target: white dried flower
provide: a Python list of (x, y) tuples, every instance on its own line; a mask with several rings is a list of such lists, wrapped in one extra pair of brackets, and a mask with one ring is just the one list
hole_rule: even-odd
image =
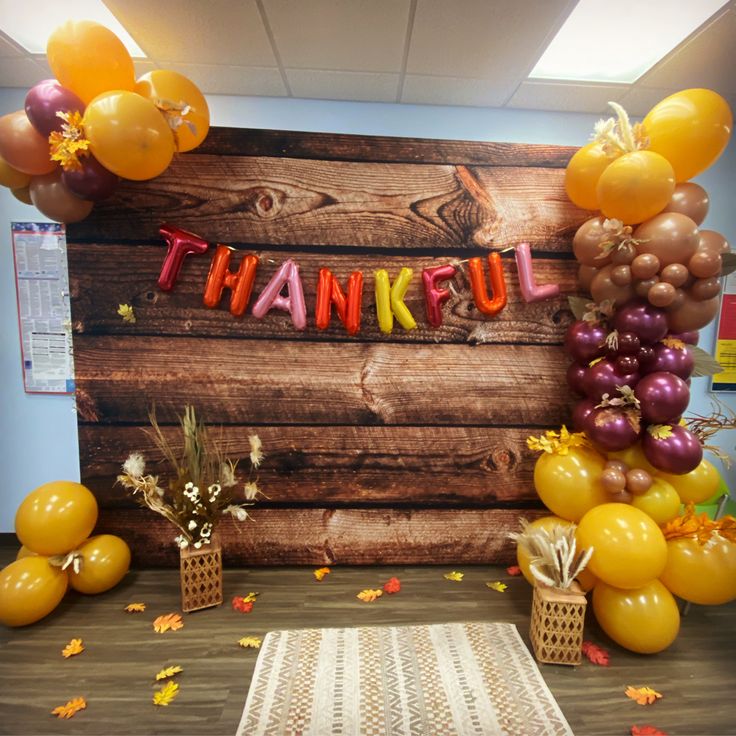
[(194, 530), (197, 526), (197, 522), (194, 520), (190, 520), (188, 526), (188, 530), (190, 531)]
[(262, 443), (260, 437), (256, 434), (249, 435), (249, 441), (251, 450), (250, 455), (250, 460), (254, 468), (258, 468), (260, 465), (264, 457), (262, 450)]
[(176, 542), (180, 549), (183, 549), (188, 547), (189, 543), (187, 539), (182, 535), (178, 535), (180, 536), (175, 537), (174, 541)]
[(221, 491), (221, 487), (219, 483), (215, 483), (208, 487), (209, 497), (209, 502), (212, 503), (216, 500)]
[(260, 492), (256, 482), (248, 482), (244, 484), (244, 495), (247, 500), (252, 501), (257, 497)]
[(197, 549), (201, 548), (202, 544), (202, 541), (198, 541), (193, 544), (194, 548)]
[(145, 472), (145, 461), (143, 457), (140, 453), (131, 453), (122, 466), (123, 472), (134, 478), (141, 478)]
[(237, 481), (235, 475), (235, 466), (232, 462), (228, 461), (221, 465), (221, 472), (222, 486), (228, 488), (236, 485)]
[(213, 527), (212, 523), (209, 522), (202, 525), (200, 532), (200, 537), (204, 539), (208, 539), (211, 535)]
[(185, 484), (184, 496), (188, 498), (192, 503), (196, 503), (200, 499), (199, 490), (192, 482), (187, 482), (189, 483)]
[(232, 504), (231, 504), (223, 509), (223, 514), (229, 514), (239, 521), (243, 522), (248, 518), (248, 514), (244, 507)]

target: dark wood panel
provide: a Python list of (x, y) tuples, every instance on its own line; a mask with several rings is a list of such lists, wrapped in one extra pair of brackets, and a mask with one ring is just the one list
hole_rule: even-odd
[[(243, 468), (249, 467), (247, 458), (250, 451), (248, 435), (258, 433), (264, 445), (265, 459), (257, 474), (259, 485), (272, 503), (312, 503), (326, 505), (434, 504), (489, 507), (501, 504), (531, 503), (538, 500), (532, 485), (533, 466), (537, 456), (525, 447), (528, 430), (503, 428), (427, 427), (265, 427), (227, 426), (213, 432), (224, 455), (233, 459), (244, 458)], [(169, 467), (160, 462), (154, 443), (140, 426), (108, 426), (81, 425), (79, 429), (80, 457), (84, 483), (94, 491), (99, 503), (106, 507), (136, 506), (127, 492), (114, 481), (129, 451), (141, 452), (147, 460), (147, 471), (165, 477)], [(166, 426), (161, 429), (174, 448), (182, 447), (178, 427)]]
[[(515, 548), (507, 536), (508, 532), (518, 529), (520, 515), (530, 519), (546, 513), (532, 510), (399, 510), (390, 508), (374, 509), (263, 509), (253, 511), (254, 521), (238, 522), (226, 518), (219, 526), (225, 563), (230, 565), (335, 564), (433, 564), (440, 560), (450, 560), (455, 564), (470, 563), (505, 564), (515, 560)], [(96, 533), (114, 533), (126, 539), (134, 554), (134, 564), (150, 567), (173, 567), (179, 564), (178, 549), (173, 540), (177, 533), (169, 522), (147, 509), (110, 509), (101, 511)]]
[[(397, 325), (389, 340), (404, 342), (562, 343), (564, 332), (572, 319), (565, 294), (576, 291), (576, 264), (571, 260), (534, 258), (534, 270), (539, 283), (559, 283), (564, 294), (556, 299), (527, 304), (521, 296), (515, 262), (511, 257), (503, 260), (508, 291), (508, 305), (496, 318), (490, 319), (477, 310), (472, 300), (466, 266), (455, 258), (399, 257), (344, 255), (306, 253), (286, 254), (270, 251), (258, 252), (261, 258), (250, 306), (286, 257), (293, 257), (299, 263), (307, 305), (308, 327), (303, 333), (294, 329), (289, 314), (274, 310), (261, 320), (253, 318), (249, 312), (242, 318), (234, 318), (228, 310), (230, 291), (225, 292), (219, 309), (208, 309), (203, 306), (202, 297), (213, 249), (207, 255), (187, 257), (174, 291), (162, 292), (156, 284), (165, 251), (165, 246), (69, 245), (69, 256), (74, 332), (88, 334), (138, 334), (306, 339), (340, 339), (382, 341), (388, 339), (378, 328), (375, 308), (373, 274), (377, 269), (387, 267), (393, 278), (403, 264), (414, 269), (415, 274), (405, 301), (417, 321), (418, 329), (406, 331)], [(362, 270), (365, 278), (361, 332), (351, 339), (335, 314), (328, 330), (318, 330), (314, 324), (317, 277), (320, 267), (328, 267), (344, 285), (351, 271)], [(446, 263), (457, 263), (459, 270), (453, 282), (456, 293), (444, 307), (444, 321), (441, 328), (433, 328), (427, 323), (421, 269)], [(134, 306), (137, 320), (135, 324), (124, 322), (116, 312), (120, 303)], [(243, 253), (234, 253), (231, 267), (235, 271)]]
[(566, 391), (560, 391), (561, 378), (568, 362), (561, 347), (538, 346), (392, 345), (361, 343), (308, 343), (198, 338), (163, 338), (139, 336), (79, 336), (75, 340), (75, 367), (80, 419), (105, 423), (144, 423), (152, 402), (158, 406), (160, 421), (170, 422), (192, 400), (211, 423), (241, 424), (245, 421), (267, 424), (343, 424), (532, 425), (557, 424), (567, 405)]

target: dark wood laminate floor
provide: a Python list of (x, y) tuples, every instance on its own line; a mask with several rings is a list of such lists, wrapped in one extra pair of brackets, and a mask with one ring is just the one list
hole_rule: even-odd
[[(226, 606), (186, 615), (184, 629), (158, 636), (150, 625), (155, 616), (179, 610), (178, 570), (132, 571), (118, 588), (96, 598), (70, 593), (56, 612), (36, 625), (20, 629), (0, 628), (0, 734), (233, 734), (239, 721), (258, 651), (239, 648), (236, 640), (245, 635), (264, 636), (269, 630), (281, 628), (484, 621), (515, 622), (527, 644), (531, 590), (522, 578), (509, 578), (503, 568), (462, 566), (466, 578), (458, 584), (442, 578), (452, 567), (337, 567), (321, 584), (314, 581), (311, 568), (270, 568), (226, 570), (225, 579)], [(684, 620), (679, 638), (667, 652), (654, 656), (637, 656), (611, 644), (589, 621), (585, 637), (610, 648), (611, 664), (607, 669), (585, 662), (577, 668), (541, 665), (542, 674), (577, 736), (627, 734), (632, 724), (654, 724), (669, 734), (711, 735), (736, 733), (736, 712), (732, 703), (736, 690), (736, 603), (714, 608), (694, 607)], [(180, 695), (167, 709), (152, 706), (153, 676), (162, 666), (181, 664)], [(402, 592), (368, 605), (354, 598), (360, 589), (378, 586), (394, 574), (402, 580)], [(648, 685), (663, 693), (665, 697), (650, 707), (641, 707), (623, 695), (627, 685)], [(67, 722), (48, 715), (52, 708), (80, 695), (86, 697), (89, 707)], [(251, 614), (238, 614), (230, 609), (230, 598), (251, 591), (262, 593)], [(87, 651), (66, 661), (59, 652), (72, 637), (82, 637)], [(122, 607), (135, 600), (147, 603), (145, 614), (125, 614)], [(488, 589), (484, 582), (501, 579), (510, 586), (504, 595)], [(11, 549), (0, 549), (0, 562), (13, 558)]]

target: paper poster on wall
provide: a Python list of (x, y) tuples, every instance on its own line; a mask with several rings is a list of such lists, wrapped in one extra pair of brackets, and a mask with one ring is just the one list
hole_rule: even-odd
[(715, 357), (724, 369), (722, 373), (712, 376), (711, 391), (716, 392), (736, 392), (736, 273), (732, 273), (725, 279), (717, 332)]
[(55, 223), (24, 223), (12, 222), (11, 227), (13, 245), (24, 385), (27, 393), (74, 393), (74, 367), (72, 349), (71, 324), (65, 230), (63, 225)]

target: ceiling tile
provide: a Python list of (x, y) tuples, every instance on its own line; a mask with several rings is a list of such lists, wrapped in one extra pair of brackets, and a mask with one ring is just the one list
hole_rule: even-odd
[(19, 87), (23, 88), (30, 87), (43, 80), (49, 78), (49, 75), (43, 67), (36, 63), (30, 57), (20, 57), (18, 58), (3, 58), (0, 64), (0, 87)]
[(493, 86), (488, 80), (451, 77), (416, 75), (407, 75), (405, 79), (401, 98), (401, 102), (407, 103), (498, 107), (503, 105), (508, 95), (506, 88), (499, 89)]
[(526, 81), (520, 85), (517, 91), (507, 103), (505, 107), (555, 111), (583, 112), (601, 114), (608, 112), (613, 113), (607, 105), (609, 101), (618, 101), (629, 89), (629, 85), (603, 85), (538, 81)]
[(106, 4), (151, 59), (159, 61), (164, 59), (193, 64), (229, 64), (235, 66), (277, 66), (272, 48), (254, 0), (178, 0), (174, 2), (153, 2), (149, 0), (104, 0)]
[(367, 101), (396, 102), (399, 74), (295, 69), (285, 69), (293, 97), (325, 99)]
[(644, 117), (653, 106), (666, 97), (670, 95), (677, 90), (671, 89), (650, 89), (637, 84), (618, 100), (623, 107), (630, 115), (638, 117)]
[(686, 42), (650, 72), (643, 76), (640, 83), (649, 88), (667, 88), (677, 90), (695, 87), (707, 87), (725, 95), (736, 94), (736, 65), (734, 61), (734, 47), (736, 43), (736, 10), (729, 10), (709, 25), (693, 38)]
[(293, 68), (388, 72), (399, 72), (402, 65), (410, 0), (312, 0), (263, 0), (266, 13), (282, 63), (286, 67)]
[(24, 52), (15, 46), (11, 41), (1, 34), (0, 35), (0, 58), (16, 57), (25, 56)]
[(196, 64), (180, 64), (173, 62), (162, 62), (160, 67), (176, 71), (188, 77), (205, 93), (216, 94), (265, 96), (285, 96), (287, 92), (278, 68), (260, 67), (244, 67)]

